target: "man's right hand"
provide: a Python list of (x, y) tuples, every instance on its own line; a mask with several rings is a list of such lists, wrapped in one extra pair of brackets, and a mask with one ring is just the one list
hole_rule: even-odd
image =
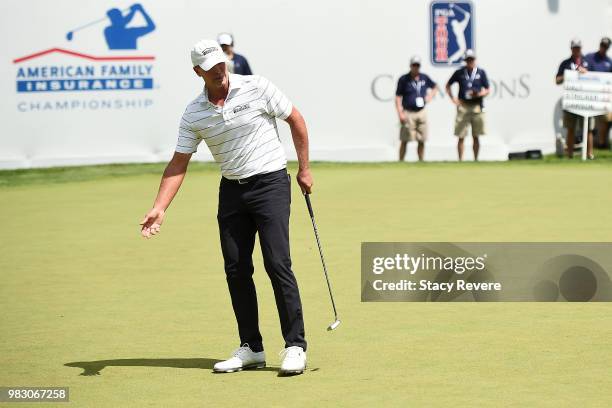
[(405, 124), (407, 119), (405, 113), (402, 111), (398, 113), (399, 120), (401, 124)]
[(457, 97), (453, 97), (452, 100), (453, 104), (457, 105), (455, 106), (460, 106), (461, 102)]
[(165, 214), (164, 210), (153, 208), (145, 215), (144, 219), (140, 222), (141, 228), (141, 235), (148, 239), (157, 234), (160, 230)]

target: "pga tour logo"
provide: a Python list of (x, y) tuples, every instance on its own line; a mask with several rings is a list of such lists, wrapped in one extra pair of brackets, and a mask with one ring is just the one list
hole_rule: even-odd
[(459, 65), (463, 60), (463, 56), (467, 49), (475, 49), (474, 38), (474, 8), (471, 2), (467, 1), (461, 1), (443, 2), (435, 1), (431, 3), (430, 20), (431, 56), (431, 61), (433, 65)]

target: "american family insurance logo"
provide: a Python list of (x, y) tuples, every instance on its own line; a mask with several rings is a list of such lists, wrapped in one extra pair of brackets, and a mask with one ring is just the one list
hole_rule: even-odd
[(431, 55), (431, 62), (435, 65), (457, 65), (461, 63), (465, 52), (469, 49), (475, 49), (474, 38), (474, 8), (471, 2), (466, 1), (446, 2), (435, 1), (431, 3), (430, 21)]
[[(16, 92), (19, 94), (114, 91), (150, 90), (154, 88), (153, 70), (155, 57), (151, 55), (138, 55), (138, 38), (149, 34), (155, 30), (155, 24), (141, 4), (134, 4), (128, 8), (122, 10), (115, 8), (109, 9), (104, 17), (88, 22), (66, 33), (66, 39), (69, 43), (83, 31), (102, 26), (101, 34), (109, 50), (124, 50), (125, 53), (115, 52), (111, 55), (94, 55), (88, 52), (77, 51), (65, 48), (55, 47), (22, 56), (13, 60), (16, 74)], [(131, 22), (137, 15), (144, 24), (136, 26)]]

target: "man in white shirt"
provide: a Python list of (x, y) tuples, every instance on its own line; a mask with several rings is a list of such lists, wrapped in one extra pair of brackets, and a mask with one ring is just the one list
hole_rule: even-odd
[(215, 372), (235, 372), (243, 369), (266, 367), (262, 338), (259, 330), (256, 292), (252, 276), (254, 270), (252, 256), (256, 233), (258, 233), (265, 267), (272, 283), (285, 344), (280, 374), (300, 374), (306, 367), (306, 344), (301, 302), (297, 283), (291, 268), (289, 245), (289, 219), (291, 195), (290, 178), (286, 170), (286, 158), (277, 132), (276, 117), (284, 120), (289, 124), (299, 163), (297, 181), (304, 194), (310, 194), (313, 183), (309, 167), (307, 129), (304, 119), (283, 93), (264, 77), (230, 74), (226, 67), (227, 58), (216, 41), (203, 39), (192, 48), (191, 55), (194, 70), (205, 82), (204, 91), (187, 106), (180, 123), (176, 151), (164, 172), (155, 203), (142, 222), (142, 236), (149, 238), (158, 233), (166, 211), (184, 179), (189, 161), (201, 141), (205, 141), (222, 173), (219, 194), (218, 221), (227, 282), (239, 330), (240, 346), (229, 359), (218, 363), (214, 367)]

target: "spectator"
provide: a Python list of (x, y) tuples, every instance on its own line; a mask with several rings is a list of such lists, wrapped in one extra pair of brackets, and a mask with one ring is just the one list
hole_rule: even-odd
[[(489, 94), (490, 90), (489, 82), (485, 71), (476, 66), (476, 56), (473, 50), (468, 49), (464, 55), (465, 66), (455, 71), (446, 85), (446, 91), (452, 101), (457, 107), (457, 113), (454, 133), (458, 140), (458, 153), (459, 161), (462, 161), (464, 149), (464, 139), (467, 135), (467, 129), (470, 125), (473, 139), (473, 150), (475, 162), (478, 160), (479, 150), (479, 137), (485, 134), (485, 120), (483, 99)], [(451, 86), (455, 83), (459, 83), (459, 92), (458, 97), (453, 96)]]
[[(571, 42), (571, 57), (562, 61), (556, 75), (556, 82), (559, 86), (564, 82), (564, 70), (572, 70), (584, 73), (588, 71), (589, 64), (583, 56), (581, 50), (581, 41), (575, 37)], [(577, 124), (581, 130), (583, 126), (583, 117), (565, 110), (563, 112), (563, 126), (567, 129), (566, 147), (568, 158), (573, 158), (576, 130)], [(592, 137), (593, 121), (590, 119), (588, 124), (589, 130), (587, 140), (587, 154), (590, 159), (593, 159), (592, 144)]]
[(427, 138), (427, 118), (425, 110), (426, 103), (430, 102), (437, 92), (437, 85), (427, 75), (420, 72), (421, 59), (417, 56), (413, 56), (410, 61), (410, 72), (400, 77), (398, 81), (396, 93), (396, 108), (401, 127), (400, 134), (400, 145), (399, 160), (403, 162), (405, 155), (407, 142), (417, 140), (418, 144), (417, 150), (419, 161), (423, 161), (424, 157), (424, 144)]
[[(606, 55), (612, 41), (607, 37), (603, 37), (600, 42), (598, 51), (586, 55), (585, 58), (589, 65), (589, 70), (599, 72), (612, 72), (612, 59)], [(594, 118), (598, 137), (598, 148), (607, 148), (609, 144), (608, 131), (609, 133), (609, 121), (612, 120), (612, 113), (608, 113), (603, 115), (600, 115)]]
[(221, 45), (223, 52), (228, 56), (227, 67), (230, 73), (238, 74), (243, 75), (253, 75), (247, 59), (243, 56), (234, 52), (233, 50), (234, 44), (234, 40), (232, 35), (228, 33), (221, 33), (218, 37), (218, 43)]

